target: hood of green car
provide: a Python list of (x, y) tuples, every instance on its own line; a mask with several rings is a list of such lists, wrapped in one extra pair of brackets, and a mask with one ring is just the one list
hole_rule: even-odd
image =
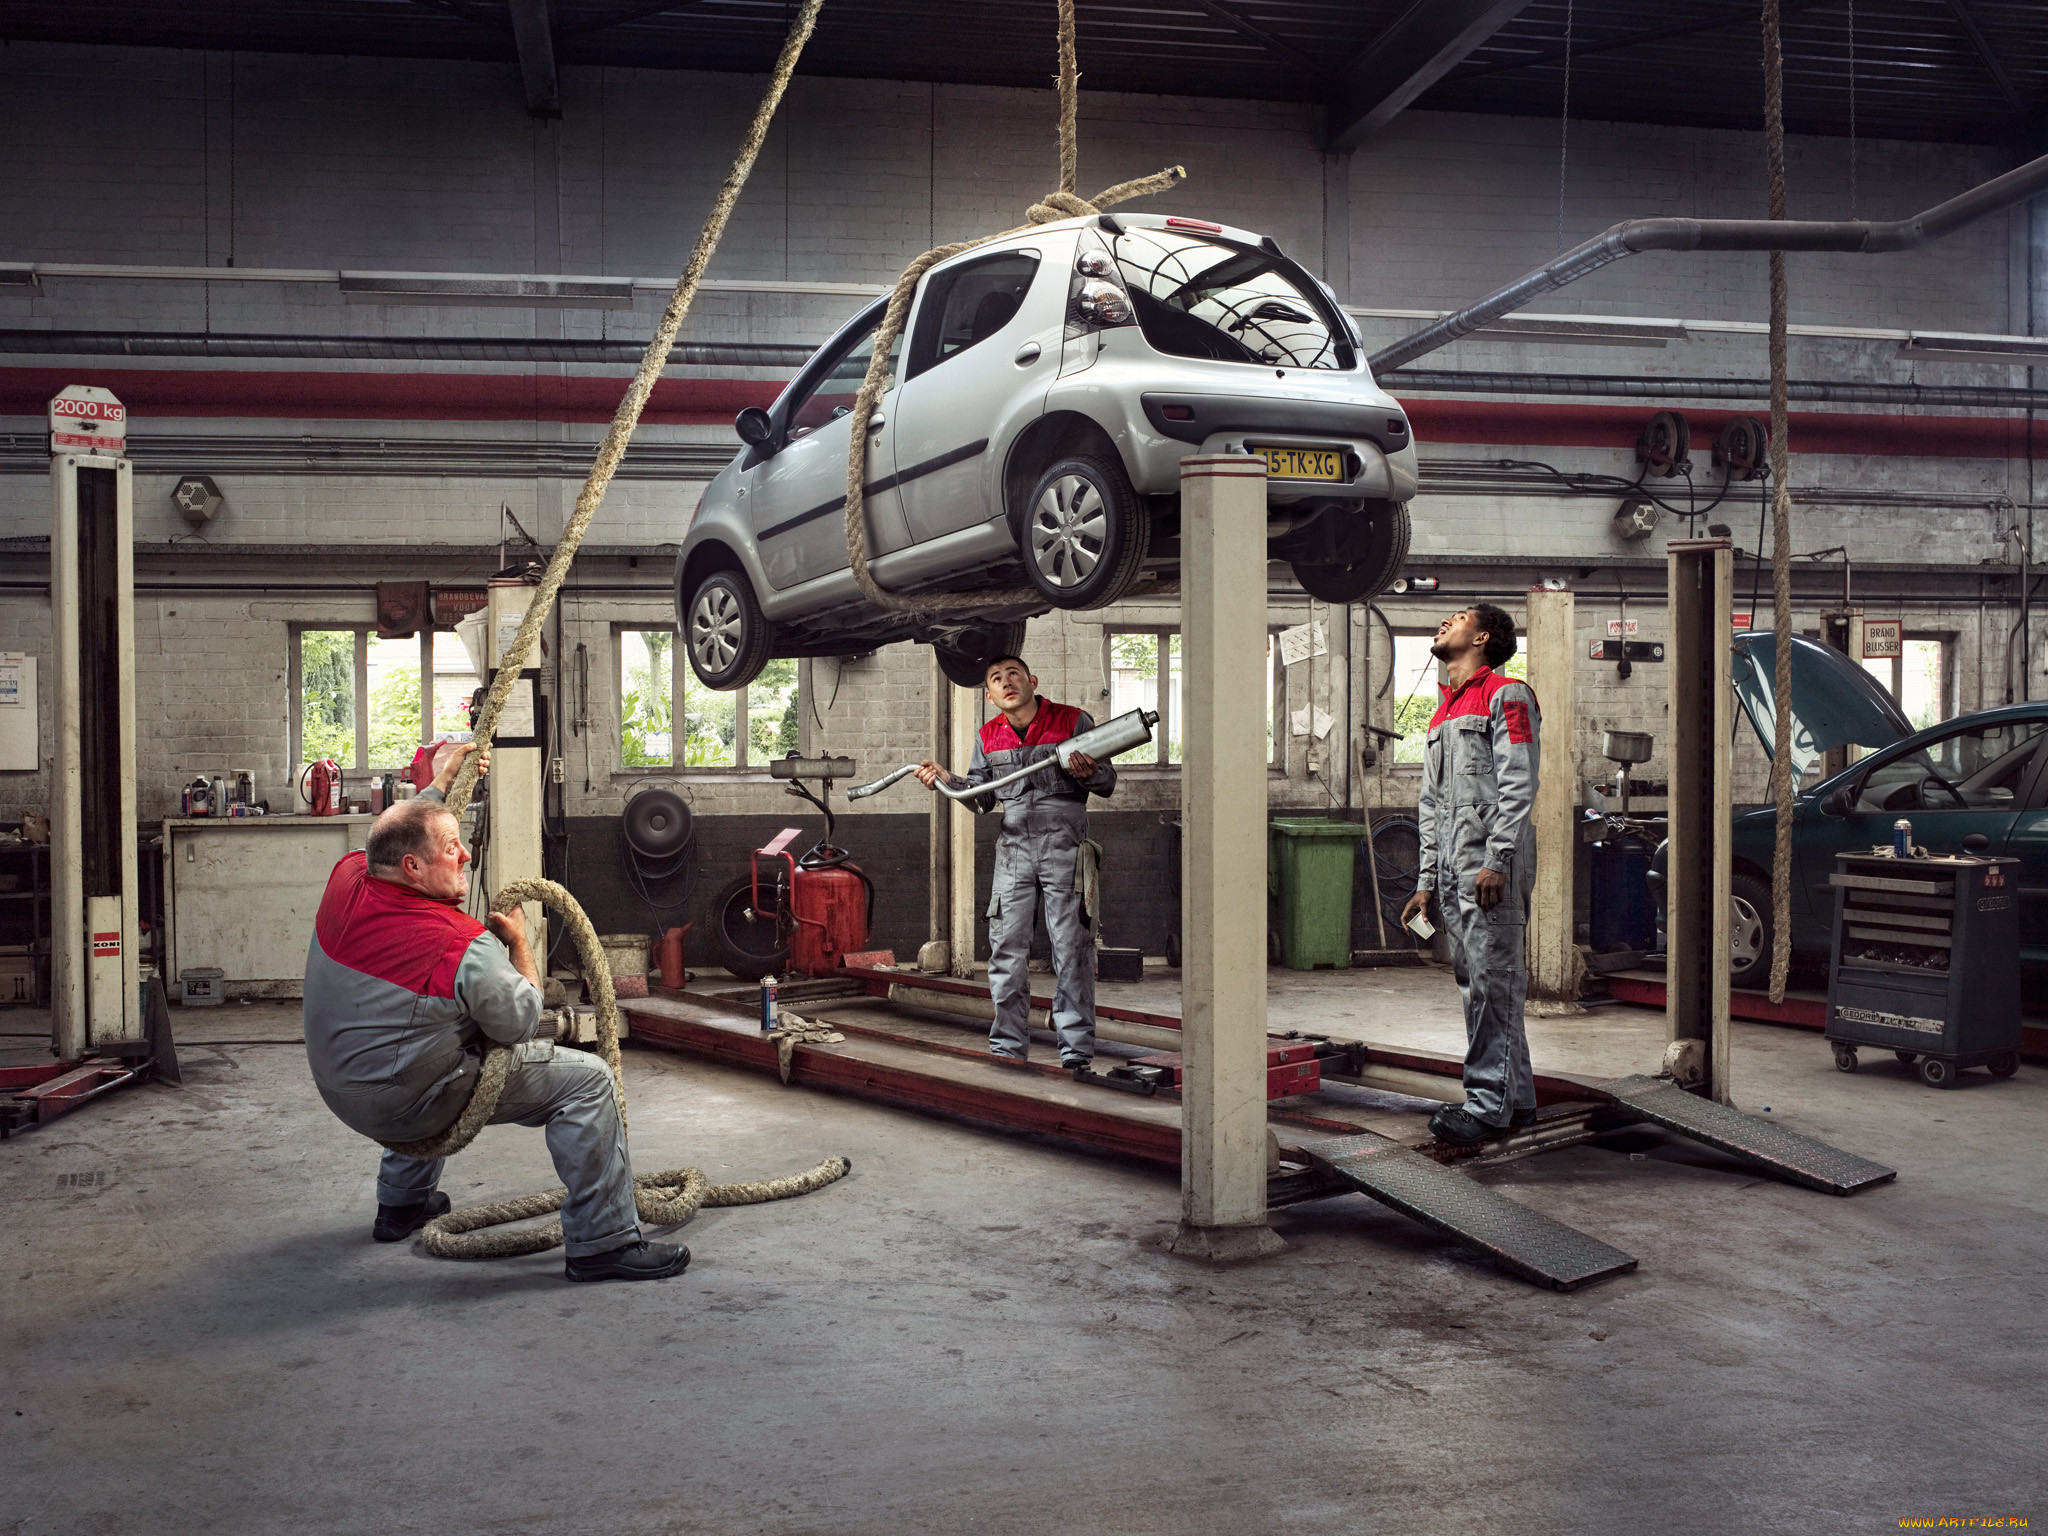
[[(1914, 733), (1913, 726), (1881, 683), (1848, 656), (1811, 638), (1795, 634), (1791, 644), (1791, 757), (1796, 780), (1827, 750), (1850, 745), (1881, 749)], [(1742, 632), (1732, 638), (1731, 674), (1737, 696), (1766, 753), (1775, 755), (1776, 705), (1774, 687), (1776, 656), (1775, 635), (1763, 632)]]

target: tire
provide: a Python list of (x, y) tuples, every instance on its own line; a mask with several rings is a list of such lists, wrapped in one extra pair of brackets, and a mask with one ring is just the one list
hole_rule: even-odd
[(774, 919), (752, 916), (752, 879), (750, 874), (737, 877), (720, 890), (712, 905), (713, 926), (722, 964), (734, 975), (753, 982), (771, 974), (779, 974), (786, 968), (788, 957), (788, 935)]
[(734, 691), (758, 678), (770, 658), (772, 630), (743, 571), (722, 568), (705, 576), (692, 592), (682, 617), (685, 646), (693, 672), (706, 687), (719, 691)]
[(1183, 956), (1182, 939), (1178, 930), (1168, 933), (1165, 943), (1165, 961), (1170, 968), (1178, 969), (1182, 967)]
[(1858, 1050), (1852, 1046), (1838, 1044), (1833, 1047), (1833, 1059), (1837, 1070), (1846, 1073), (1855, 1073), (1858, 1069)]
[(1733, 988), (1747, 990), (1761, 989), (1769, 985), (1773, 937), (1771, 924), (1772, 900), (1769, 885), (1746, 875), (1736, 874), (1731, 877), (1730, 954), (1730, 983)]
[(997, 656), (1018, 654), (1024, 646), (1027, 625), (1024, 620), (985, 626), (982, 641), (961, 648), (934, 641), (933, 646), (940, 669), (949, 681), (960, 687), (978, 689), (984, 688), (987, 664)]
[(1894, 1055), (1899, 1062), (1910, 1067), (1919, 1059), (1917, 1053), (1904, 1050), (1895, 1050)]
[(1427, 945), (1400, 924), (1400, 913), (1416, 889), (1420, 855), (1419, 823), (1409, 817), (1399, 816), (1381, 819), (1370, 831), (1372, 866), (1377, 872), (1376, 896), (1388, 933), (1390, 946), (1423, 948)]
[(1927, 1057), (1921, 1061), (1919, 1069), (1922, 1080), (1933, 1087), (1945, 1089), (1954, 1087), (1957, 1079), (1957, 1071), (1951, 1063), (1932, 1057)]
[(1339, 565), (1292, 563), (1290, 567), (1298, 583), (1312, 598), (1331, 603), (1351, 603), (1368, 600), (1387, 588), (1396, 579), (1407, 558), (1413, 528), (1407, 503), (1392, 503), (1387, 517), (1375, 520), (1366, 554), (1355, 562)]
[(2017, 1052), (2006, 1052), (1988, 1064), (1989, 1073), (1995, 1078), (2009, 1078), (2016, 1074), (2019, 1066), (2019, 1056)]
[(1028, 581), (1051, 606), (1071, 610), (1097, 609), (1118, 601), (1138, 578), (1150, 541), (1150, 519), (1119, 460), (1083, 453), (1058, 460), (1040, 475), (1025, 506), (1020, 536), (1020, 555)]

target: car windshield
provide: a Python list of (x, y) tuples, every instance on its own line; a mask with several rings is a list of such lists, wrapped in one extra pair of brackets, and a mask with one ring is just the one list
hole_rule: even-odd
[(1861, 783), (1855, 809), (1865, 813), (2014, 808), (2025, 771), (2048, 720), (2032, 719), (1987, 724), (1962, 730), (1874, 767)]
[(1349, 366), (1349, 347), (1328, 325), (1323, 304), (1303, 291), (1286, 273), (1287, 265), (1265, 253), (1222, 244), (1170, 230), (1128, 228), (1114, 239), (1113, 250), (1147, 342), (1156, 350), (1172, 355), (1271, 366), (1334, 370)]

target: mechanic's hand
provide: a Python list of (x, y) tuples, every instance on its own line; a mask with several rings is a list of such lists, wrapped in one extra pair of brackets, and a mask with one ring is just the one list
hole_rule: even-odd
[(489, 755), (488, 745), (472, 741), (455, 745), (446, 762), (434, 778), (431, 786), (445, 795), (452, 786), (464, 762), (471, 753), (481, 750), (478, 771), (479, 777), (488, 773)]
[(1405, 929), (1415, 916), (1420, 915), (1427, 919), (1429, 913), (1433, 892), (1425, 889), (1418, 889), (1409, 897), (1400, 914), (1400, 923)]
[(541, 984), (538, 969), (529, 945), (524, 918), (517, 910), (511, 913), (490, 913), (487, 918), (488, 929), (506, 946), (514, 967), (538, 988)]
[(952, 777), (949, 770), (942, 765), (932, 760), (924, 760), (919, 765), (913, 776), (927, 789), (935, 788), (940, 779), (945, 779), (950, 783)]
[(1075, 752), (1070, 757), (1065, 769), (1068, 775), (1078, 780), (1087, 780), (1095, 775), (1100, 766), (1097, 760), (1084, 752)]
[(1475, 879), (1474, 896), (1481, 909), (1491, 909), (1503, 899), (1507, 890), (1507, 878), (1504, 873), (1488, 869), (1482, 869)]

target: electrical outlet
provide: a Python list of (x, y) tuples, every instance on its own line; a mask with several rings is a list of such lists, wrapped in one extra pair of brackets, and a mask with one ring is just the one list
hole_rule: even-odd
[(550, 766), (550, 778), (553, 783), (559, 785), (565, 783), (565, 773), (564, 760), (560, 756), (556, 756), (551, 759)]

